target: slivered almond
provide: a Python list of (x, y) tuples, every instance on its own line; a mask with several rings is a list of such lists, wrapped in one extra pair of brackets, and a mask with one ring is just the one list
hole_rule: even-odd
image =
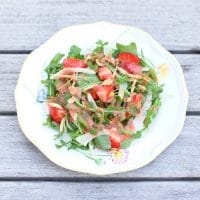
[(103, 81), (102, 84), (103, 85), (111, 85), (113, 83), (113, 79), (107, 79)]
[(133, 93), (135, 88), (135, 85), (137, 81), (135, 78), (134, 80), (131, 87), (131, 93)]
[(96, 59), (96, 62), (98, 66), (104, 66), (105, 65), (105, 61), (103, 64), (102, 60)]
[(69, 100), (68, 98), (68, 103), (71, 104), (75, 102), (76, 100), (76, 99), (73, 95)]
[(138, 85), (139, 89), (143, 91), (147, 90), (146, 89), (146, 87), (142, 85)]
[(49, 102), (48, 105), (52, 107), (58, 108), (59, 109), (63, 109), (62, 106), (61, 106), (58, 104), (53, 102)]

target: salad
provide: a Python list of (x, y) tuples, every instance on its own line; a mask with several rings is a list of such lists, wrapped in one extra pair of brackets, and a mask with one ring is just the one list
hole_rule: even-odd
[(92, 149), (101, 149), (107, 151), (113, 149), (128, 148), (133, 141), (141, 137), (142, 132), (151, 124), (152, 120), (156, 115), (161, 105), (161, 99), (162, 85), (159, 85), (156, 71), (150, 61), (145, 57), (143, 52), (139, 52), (134, 41), (127, 45), (117, 43), (115, 49), (110, 49), (110, 53), (105, 53), (104, 48), (109, 43), (101, 41), (96, 42), (96, 47), (84, 56), (81, 52), (81, 49), (75, 45), (71, 46), (70, 50), (67, 56), (61, 53), (57, 53), (46, 68), (47, 78), (42, 81), (48, 92), (46, 102), (49, 111), (46, 122), (43, 124), (58, 131), (55, 136), (56, 146), (57, 148), (65, 147), (76, 150), (91, 158), (91, 156), (88, 152)]

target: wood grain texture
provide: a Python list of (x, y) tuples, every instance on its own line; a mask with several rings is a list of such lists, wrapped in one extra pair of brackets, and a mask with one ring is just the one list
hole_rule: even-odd
[(54, 1), (48, 0), (40, 0), (28, 1), (20, 0), (16, 1), (4, 0), (0, 0), (0, 28), (1, 32), (0, 43), (0, 50), (15, 50), (34, 49), (49, 38), (54, 33), (64, 27), (75, 24), (84, 23), (88, 23), (105, 20), (117, 23), (132, 25), (143, 29), (148, 32), (157, 40), (168, 49), (177, 50), (184, 50), (182, 49), (193, 50), (195, 49), (200, 50), (200, 39), (199, 35), (200, 21), (198, 20), (200, 17), (200, 1), (196, 0), (179, 0), (181, 1), (167, 0), (163, 1), (157, 0), (152, 0), (147, 2), (144, 0), (127, 0), (123, 1), (119, 0), (96, 0), (92, 1), (88, 0), (64, 0), (66, 1), (58, 0)]
[[(200, 23), (200, 0), (181, 0), (177, 1), (171, 0), (153, 0), (149, 1), (141, 0), (93, 0), (40, 0), (28, 1), (20, 0), (16, 1), (6, 0), (0, 0), (0, 116), (0, 144), (1, 148), (0, 155), (0, 199), (4, 200), (11, 199), (19, 200), (24, 199), (28, 200), (33, 199), (41, 200), (72, 199), (94, 200), (111, 199), (136, 199), (141, 200), (145, 199), (188, 200), (200, 200), (200, 175), (200, 147), (199, 142), (200, 124), (199, 126), (200, 116), (187, 116), (185, 124), (181, 134), (173, 144), (147, 166), (132, 172), (110, 175), (99, 178), (95, 176), (75, 172), (61, 168), (51, 162), (31, 143), (26, 138), (21, 132), (15, 115), (9, 117), (11, 113), (15, 114), (14, 91), (21, 65), (26, 55), (8, 54), (1, 54), (7, 52), (16, 52), (35, 49), (61, 28), (74, 24), (95, 22), (104, 20), (116, 23), (127, 24), (141, 28), (148, 32), (166, 48), (173, 51), (178, 50), (190, 53), (200, 51), (200, 39), (199, 35)], [(175, 55), (182, 65), (190, 96), (189, 100), (188, 111), (200, 111), (200, 55), (186, 54), (188, 55)], [(176, 180), (188, 180), (186, 181), (174, 181)]]
[[(14, 91), (16, 84), (21, 65), (23, 61), (27, 55), (20, 55), (11, 54), (7, 55), (0, 55), (0, 84), (4, 87), (0, 87), (0, 111), (16, 111), (14, 97)], [(176, 56), (180, 62), (183, 68), (186, 81), (189, 92), (190, 97), (189, 100), (188, 110), (191, 111), (200, 111), (200, 81), (199, 77), (200, 71), (200, 59), (200, 55), (193, 55), (177, 54)]]
[[(58, 167), (52, 163), (28, 141), (22, 133), (18, 125), (16, 116), (0, 116), (0, 144), (1, 148), (0, 155), (1, 164), (0, 167), (0, 178), (5, 177), (41, 177), (39, 178), (51, 177), (80, 178), (92, 178), (95, 176), (74, 172)], [(198, 144), (200, 128), (199, 124), (200, 116), (187, 116), (186, 122), (182, 132), (176, 141), (156, 159), (146, 167), (131, 172), (111, 175), (102, 177), (104, 178), (109, 177), (108, 178), (125, 178), (166, 177), (200, 177), (200, 170), (199, 166), (200, 160), (199, 153), (200, 155), (200, 145)]]
[(41, 200), (46, 199), (50, 200), (61, 199), (67, 199), (74, 200), (78, 199), (87, 200), (108, 200), (112, 199), (119, 200), (124, 199), (128, 200), (133, 199), (141, 200), (148, 199), (161, 200), (159, 199), (172, 200), (199, 200), (200, 190), (200, 182), (125, 182), (121, 183), (111, 182), (94, 182), (86, 183), (64, 182), (0, 182), (0, 199), (4, 200), (11, 199), (19, 200), (24, 199), (29, 200), (34, 199)]

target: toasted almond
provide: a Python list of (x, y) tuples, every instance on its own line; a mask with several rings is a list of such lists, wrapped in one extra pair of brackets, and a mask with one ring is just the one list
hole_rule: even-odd
[(60, 133), (62, 133), (65, 129), (66, 128), (65, 123), (66, 117), (65, 117), (61, 120), (60, 127)]
[(138, 85), (139, 89), (144, 92), (146, 89), (146, 87), (142, 85)]
[(49, 102), (48, 105), (52, 107), (58, 108), (59, 109), (63, 109), (62, 106), (61, 106), (58, 104), (53, 102)]
[(75, 102), (76, 100), (76, 99), (73, 95), (69, 100), (68, 98), (68, 103), (71, 104)]
[(137, 81), (138, 80), (134, 79), (131, 87), (131, 93), (133, 93), (135, 88), (135, 85)]
[(113, 83), (113, 79), (109, 78), (111, 79), (107, 79), (103, 81), (101, 85), (111, 85)]
[(124, 98), (124, 102), (130, 102), (131, 101), (131, 97), (126, 97), (128, 98)]
[(98, 66), (105, 66), (105, 62), (102, 62), (102, 60), (96, 59), (96, 62)]

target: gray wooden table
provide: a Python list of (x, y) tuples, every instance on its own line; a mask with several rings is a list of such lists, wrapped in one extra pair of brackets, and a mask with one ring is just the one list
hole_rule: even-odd
[[(181, 0), (177, 1), (171, 0), (154, 0), (150, 1), (140, 0), (96, 0), (92, 1), (86, 0), (16, 0), (0, 0), (0, 148), (0, 199), (53, 199), (125, 199), (193, 199), (200, 200), (200, 194), (200, 77), (200, 0)], [(25, 57), (54, 33), (64, 27), (72, 24), (94, 22), (100, 20), (105, 20), (117, 23), (133, 25), (144, 29), (177, 57), (182, 66), (190, 96), (186, 121), (181, 134), (173, 144), (149, 165), (136, 171), (101, 177), (78, 173), (63, 169), (53, 164), (26, 139), (19, 128), (17, 121), (14, 97), (14, 90), (20, 67)]]

